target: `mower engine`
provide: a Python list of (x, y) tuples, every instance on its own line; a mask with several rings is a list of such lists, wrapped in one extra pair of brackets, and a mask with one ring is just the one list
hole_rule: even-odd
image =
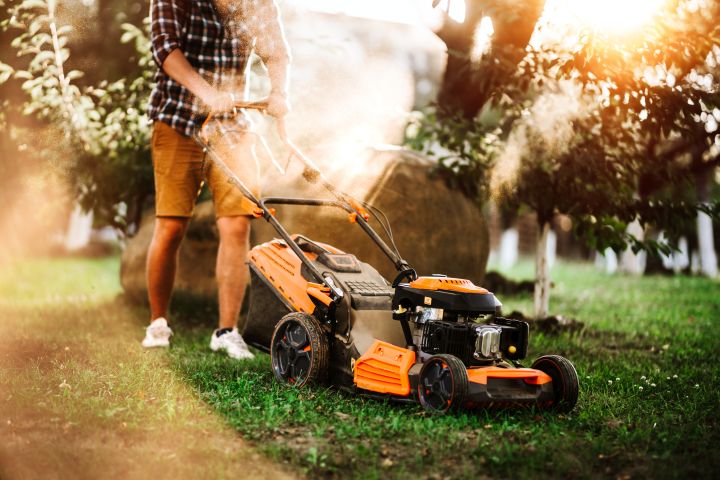
[(408, 284), (400, 284), (396, 289), (393, 301), (393, 318), (407, 324), (413, 340), (407, 343), (417, 347), (422, 358), (440, 354), (449, 354), (459, 358), (467, 366), (495, 365), (504, 359), (519, 360), (526, 356), (529, 328), (526, 322), (497, 317), (501, 304), (493, 294), (467, 281), (437, 275), (430, 277), (423, 277)]

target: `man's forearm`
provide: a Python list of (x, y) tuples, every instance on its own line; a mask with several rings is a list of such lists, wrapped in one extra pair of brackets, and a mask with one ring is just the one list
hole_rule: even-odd
[(290, 56), (285, 53), (278, 56), (274, 56), (267, 59), (265, 62), (271, 84), (271, 93), (287, 96), (289, 85)]
[(289, 86), (289, 76), (290, 56), (288, 43), (283, 30), (280, 13), (275, 0), (264, 0), (256, 4), (256, 9), (251, 12), (258, 20), (250, 25), (251, 32), (256, 40), (256, 52), (266, 66), (271, 83), (271, 93), (286, 97)]
[(184, 54), (180, 49), (175, 49), (170, 53), (162, 64), (162, 68), (171, 78), (179, 83), (186, 88), (203, 102), (209, 104), (212, 97), (216, 94), (216, 90), (191, 66)]

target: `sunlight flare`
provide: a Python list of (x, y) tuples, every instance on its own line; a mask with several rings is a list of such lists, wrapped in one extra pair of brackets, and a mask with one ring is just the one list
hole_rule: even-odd
[(649, 24), (667, 2), (667, 0), (607, 0), (603, 2), (598, 2), (594, 0), (555, 0), (559, 11), (564, 11), (572, 22), (609, 35), (628, 34), (638, 30)]

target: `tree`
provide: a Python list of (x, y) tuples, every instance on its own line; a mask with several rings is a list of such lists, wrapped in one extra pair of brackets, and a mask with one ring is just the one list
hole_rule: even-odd
[(134, 46), (138, 54), (138, 73), (133, 77), (87, 85), (80, 84), (84, 75), (82, 71), (67, 68), (70, 53), (69, 49), (71, 26), (61, 24), (57, 14), (60, 7), (55, 0), (26, 0), (5, 5), (7, 15), (0, 24), (3, 30), (15, 36), (10, 45), (19, 58), (12, 65), (0, 62), (0, 84), (14, 81), (27, 98), (16, 107), (19, 113), (36, 118), (50, 125), (59, 132), (60, 143), (26, 142), (40, 150), (39, 154), (50, 159), (71, 179), (76, 198), (86, 210), (93, 210), (102, 223), (112, 225), (123, 231), (131, 230), (139, 221), (145, 199), (152, 191), (151, 165), (148, 146), (150, 130), (144, 110), (152, 83), (152, 75), (149, 43), (146, 34), (134, 25), (124, 23), (121, 41)]
[[(516, 39), (495, 38), (485, 56), (478, 63), (464, 50), (464, 61), (476, 68), (457, 69), (454, 53), (449, 55), (448, 70), (454, 70), (456, 84), (464, 74), (468, 85), (476, 89), (475, 104), (455, 117), (447, 114), (449, 101), (439, 96), (440, 126), (432, 125), (433, 118), (418, 122), (411, 143), (429, 153), (442, 150), (440, 168), (451, 174), (476, 173), (464, 190), (482, 197), (491, 183), (496, 194), (512, 204), (530, 208), (537, 215), (539, 231), (536, 268), (535, 316), (547, 316), (550, 281), (545, 258), (545, 244), (551, 220), (558, 212), (568, 215), (574, 220), (575, 232), (593, 248), (668, 250), (669, 246), (650, 240), (637, 239), (626, 231), (632, 221), (665, 229), (673, 240), (699, 210), (717, 216), (717, 205), (687, 201), (676, 192), (697, 174), (718, 164), (718, 152), (713, 150), (715, 131), (702, 121), (717, 105), (717, 84), (698, 88), (696, 78), (714, 67), (707, 62), (708, 54), (718, 48), (718, 3), (713, 3), (703, 15), (691, 16), (692, 3), (679, 0), (667, 6), (670, 14), (647, 29), (639, 42), (612, 42), (591, 32), (580, 32), (572, 49), (557, 44), (540, 48), (528, 46), (527, 28), (520, 29)], [(502, 140), (502, 148), (487, 149), (488, 142), (462, 140), (467, 131)], [(530, 18), (537, 22), (537, 2), (522, 2)], [(513, 23), (499, 14), (492, 22), (500, 32)], [(515, 51), (525, 41), (524, 56), (518, 61), (506, 52)], [(649, 72), (665, 72), (661, 79), (650, 81)], [(486, 72), (491, 80), (480, 85), (476, 79)], [(509, 50), (497, 45), (501, 39), (509, 44)], [(469, 21), (474, 22), (478, 15), (470, 10)]]
[[(447, 46), (448, 58), (437, 102), (441, 116), (447, 117), (460, 113), (463, 118), (473, 120), (491, 98), (498, 87), (514, 75), (517, 65), (524, 57), (525, 51), (545, 6), (546, 0), (467, 0), (465, 18), (464, 22), (457, 22), (446, 14), (440, 28), (435, 33)], [(475, 44), (475, 36), (485, 17), (492, 18), (494, 33), (491, 37), (487, 55), (483, 55), (479, 59), (473, 52)]]

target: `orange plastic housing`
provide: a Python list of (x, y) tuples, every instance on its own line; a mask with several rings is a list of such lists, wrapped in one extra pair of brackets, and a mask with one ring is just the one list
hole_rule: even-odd
[[(262, 274), (285, 299), (288, 304), (296, 311), (312, 314), (315, 309), (315, 305), (311, 298), (311, 295), (327, 305), (330, 300), (327, 289), (322, 285), (309, 282), (301, 275), (301, 260), (283, 241), (276, 239), (255, 247), (248, 253), (248, 261), (262, 272)], [(304, 252), (305, 257), (315, 261), (317, 254)], [(332, 247), (320, 244), (335, 253), (343, 253)]]
[(528, 368), (512, 368), (490, 367), (480, 367), (476, 368), (470, 368), (467, 370), (468, 374), (468, 380), (471, 382), (487, 385), (489, 378), (510, 379), (522, 379), (527, 383), (533, 385), (540, 385), (548, 383), (552, 381), (551, 377), (541, 371)]
[(485, 294), (490, 293), (486, 289), (476, 286), (469, 280), (444, 277), (420, 277), (409, 284), (411, 288), (434, 291), (439, 290), (456, 291), (466, 293)]
[(410, 395), (410, 386), (408, 373), (415, 361), (415, 352), (382, 341), (376, 340), (368, 351), (356, 361), (354, 369), (354, 383), (360, 388), (380, 393), (385, 393), (402, 396)]

